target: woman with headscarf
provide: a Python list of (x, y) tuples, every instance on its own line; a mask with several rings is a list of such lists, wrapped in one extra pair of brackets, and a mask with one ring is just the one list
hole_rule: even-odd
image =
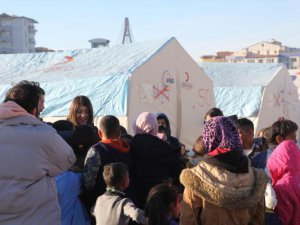
[[(171, 136), (171, 129), (170, 122), (166, 114), (162, 113), (158, 113), (157, 115), (157, 119), (159, 126), (159, 128), (161, 128), (165, 130), (165, 133), (167, 138), (167, 142), (172, 145), (179, 150), (180, 150), (181, 146), (179, 140), (175, 137)], [(163, 133), (162, 131), (161, 133)]]
[(135, 135), (132, 140), (131, 145), (131, 151), (133, 159), (133, 179), (135, 188), (140, 205), (138, 206), (142, 208), (144, 207), (147, 195), (150, 189), (156, 185), (168, 180), (172, 179), (174, 184), (179, 184), (179, 175), (182, 170), (179, 152), (166, 142), (166, 137), (158, 134), (158, 124), (155, 113), (143, 112), (137, 118), (133, 124), (133, 128)]
[(243, 225), (256, 224), (254, 225), (264, 224), (264, 193), (268, 179), (264, 171), (252, 168), (247, 158), (242, 154), (242, 147), (234, 121), (227, 117), (219, 116), (211, 119), (205, 123), (203, 131), (203, 139), (206, 149), (206, 154), (201, 162), (195, 168), (183, 170), (180, 176), (180, 180), (185, 188), (181, 208), (180, 224), (183, 225), (229, 225)]

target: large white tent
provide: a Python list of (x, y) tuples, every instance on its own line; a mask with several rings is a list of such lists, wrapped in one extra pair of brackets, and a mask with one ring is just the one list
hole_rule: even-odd
[(66, 117), (72, 100), (76, 95), (85, 95), (89, 97), (93, 105), (94, 111), (96, 117), (95, 122), (98, 126), (101, 116), (110, 114), (119, 117), (122, 123), (132, 133), (131, 125), (139, 113), (144, 111), (155, 112), (163, 112), (167, 114), (170, 120), (173, 135), (178, 137), (185, 144), (191, 146), (200, 134), (204, 115), (209, 109), (215, 105), (212, 82), (181, 46), (175, 38), (163, 41), (154, 41), (107, 47), (80, 50), (39, 53), (0, 55), (0, 98), (3, 99), (5, 94), (12, 82), (16, 82), (25, 79), (39, 82), (46, 92), (45, 110), (41, 114), (46, 121), (59, 117)]
[(261, 64), (239, 63), (201, 63), (200, 65), (206, 73), (214, 82), (214, 89), (216, 101), (216, 105), (227, 115), (235, 114), (239, 117), (246, 117), (252, 119), (256, 127), (256, 131), (269, 126), (279, 118), (282, 117), (293, 120), (300, 125), (300, 104), (296, 87), (293, 83), (288, 71), (284, 65), (280, 64)]
[(293, 70), (289, 70), (289, 72), (291, 76), (292, 80), (296, 87), (297, 87), (298, 91), (299, 101), (300, 99), (300, 69), (291, 69)]

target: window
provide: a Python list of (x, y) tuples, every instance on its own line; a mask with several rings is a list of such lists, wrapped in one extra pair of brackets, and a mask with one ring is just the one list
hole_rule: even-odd
[(277, 51), (275, 49), (274, 54), (277, 54)]
[(258, 62), (259, 63), (263, 63), (263, 59), (259, 59)]
[(264, 47), (264, 44), (261, 44), (261, 47)]
[(291, 58), (292, 62), (297, 62), (297, 58)]

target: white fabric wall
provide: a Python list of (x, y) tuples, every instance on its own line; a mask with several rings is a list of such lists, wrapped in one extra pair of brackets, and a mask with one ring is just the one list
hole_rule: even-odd
[(201, 136), (201, 129), (203, 125), (203, 119), (206, 112), (215, 105), (212, 81), (207, 77), (203, 71), (182, 48), (176, 40), (174, 40), (167, 45), (157, 54), (135, 71), (131, 77), (128, 113), (128, 119), (129, 131), (133, 132), (131, 125), (140, 112), (147, 111), (155, 113), (160, 112), (165, 112), (170, 120), (172, 135), (178, 137), (181, 142), (189, 148), (193, 145), (197, 137)]
[(292, 120), (299, 125), (300, 123), (300, 104), (296, 86), (294, 85), (286, 68), (287, 67), (282, 67), (277, 74), (269, 84), (265, 88), (259, 114), (258, 121), (256, 129), (257, 131), (261, 129), (269, 126), (276, 121), (281, 117)]

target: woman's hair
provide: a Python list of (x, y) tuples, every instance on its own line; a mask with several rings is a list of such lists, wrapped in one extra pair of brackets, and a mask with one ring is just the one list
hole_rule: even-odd
[(207, 116), (209, 116), (213, 118), (214, 117), (219, 116), (223, 116), (223, 112), (218, 108), (211, 108), (205, 115), (204, 120), (206, 120)]
[(277, 145), (278, 145), (276, 138), (277, 136), (281, 136), (282, 138), (286, 138), (286, 137), (289, 133), (294, 132), (298, 130), (298, 125), (294, 122), (290, 120), (281, 119), (272, 124), (272, 133), (271, 140), (272, 144)]
[(259, 131), (257, 136), (261, 138), (263, 143), (263, 145), (264, 145), (268, 146), (271, 142), (272, 134), (272, 127), (265, 127), (267, 128), (263, 128)]
[(87, 107), (89, 115), (87, 122), (89, 124), (93, 124), (93, 108), (91, 103), (88, 97), (84, 96), (78, 96), (74, 98), (71, 104), (70, 111), (69, 109), (69, 114), (67, 118), (68, 121), (73, 122), (71, 123), (75, 126), (79, 125), (76, 119), (76, 113), (81, 105)]
[(148, 225), (167, 225), (167, 218), (168, 214), (172, 211), (172, 203), (176, 203), (178, 196), (178, 192), (176, 188), (170, 184), (166, 183), (162, 183), (164, 184), (159, 184), (153, 187), (150, 191), (148, 195), (145, 210), (146, 217), (148, 218)]

